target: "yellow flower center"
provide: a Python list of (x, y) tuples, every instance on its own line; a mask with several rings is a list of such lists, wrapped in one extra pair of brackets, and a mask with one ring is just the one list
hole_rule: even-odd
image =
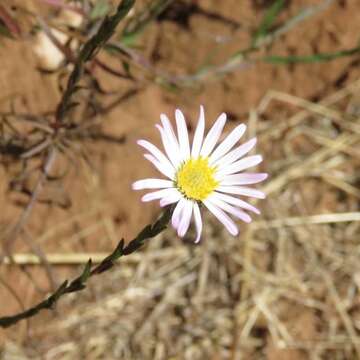
[(192, 200), (201, 201), (207, 198), (207, 196), (215, 190), (218, 184), (214, 177), (216, 167), (210, 167), (208, 163), (208, 159), (200, 157), (196, 159), (191, 158), (184, 163), (179, 169), (176, 174), (175, 181), (175, 185), (184, 196)]

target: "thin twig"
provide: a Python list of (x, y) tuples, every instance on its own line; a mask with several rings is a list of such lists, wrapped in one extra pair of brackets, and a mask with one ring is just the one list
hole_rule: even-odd
[(44, 162), (43, 170), (40, 175), (32, 193), (31, 197), (29, 202), (25, 208), (22, 212), (17, 222), (5, 241), (4, 244), (5, 251), (9, 254), (11, 253), (11, 248), (22, 229), (29, 217), (32, 211), (34, 205), (42, 189), (44, 183), (54, 164), (57, 154), (56, 150), (53, 146), (49, 152), (48, 156)]

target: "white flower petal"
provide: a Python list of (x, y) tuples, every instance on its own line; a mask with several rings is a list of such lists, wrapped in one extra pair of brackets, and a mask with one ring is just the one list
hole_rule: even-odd
[(241, 186), (220, 186), (215, 190), (225, 193), (240, 195), (250, 197), (262, 199), (265, 199), (266, 197), (265, 193), (259, 190)]
[(179, 202), (177, 204), (173, 212), (172, 219), (172, 226), (176, 229), (178, 228), (180, 220), (181, 220), (181, 215), (184, 207), (186, 203), (186, 199), (182, 198), (181, 198)]
[(147, 150), (159, 161), (164, 164), (167, 164), (167, 166), (173, 167), (173, 166), (166, 156), (154, 145), (149, 142), (145, 140), (139, 140), (137, 141), (138, 145), (139, 145), (143, 147)]
[(161, 114), (160, 117), (161, 122), (163, 126), (164, 130), (168, 137), (170, 139), (179, 147), (177, 138), (176, 137), (174, 130), (169, 119), (165, 114)]
[(182, 211), (179, 225), (177, 229), (177, 232), (179, 237), (183, 237), (186, 233), (189, 227), (191, 219), (193, 207), (193, 202), (189, 200), (186, 200), (186, 203)]
[(168, 205), (173, 204), (177, 202), (183, 197), (181, 193), (176, 189), (174, 187), (175, 192), (170, 195), (165, 197), (160, 200), (160, 206), (163, 207)]
[(177, 190), (173, 188), (168, 188), (160, 190), (154, 192), (148, 193), (143, 196), (141, 200), (144, 202), (146, 202), (164, 198), (168, 198), (172, 196), (177, 193)]
[(164, 128), (157, 124), (156, 125), (156, 126), (160, 133), (164, 149), (166, 153), (166, 154), (175, 168), (177, 168), (180, 163), (179, 156), (178, 158), (179, 151), (179, 147), (176, 139), (174, 140), (172, 136), (172, 135), (167, 133)]
[(196, 238), (195, 243), (198, 243), (200, 240), (202, 232), (202, 220), (199, 206), (195, 201), (193, 209), (194, 215), (195, 225), (197, 234)]
[(239, 173), (241, 174), (229, 175), (225, 176), (225, 178), (221, 181), (221, 185), (242, 185), (255, 184), (260, 182), (264, 180), (268, 177), (268, 174), (264, 173)]
[(226, 154), (236, 144), (245, 132), (246, 130), (246, 126), (245, 124), (241, 124), (233, 129), (233, 130), (225, 139), (214, 151), (209, 157), (209, 163), (211, 164)]
[[(179, 143), (177, 139), (173, 128), (171, 125), (170, 121), (166, 115), (161, 113), (160, 118), (164, 133), (164, 136), (166, 140), (167, 145), (169, 149), (169, 154), (171, 148), (171, 154), (170, 157), (168, 153), (165, 149), (167, 156), (168, 154), (169, 158), (176, 168), (180, 165), (180, 150)], [(165, 148), (165, 143), (164, 146)]]
[(204, 141), (203, 145), (201, 149), (200, 154), (202, 157), (206, 157), (211, 153), (215, 146), (222, 132), (224, 126), (226, 122), (226, 114), (222, 113), (218, 118), (208, 133)]
[(211, 202), (213, 205), (218, 207), (226, 212), (227, 212), (233, 215), (243, 221), (247, 223), (251, 223), (251, 218), (248, 214), (241, 210), (223, 201), (219, 198), (215, 196), (212, 196), (208, 197), (207, 201)]
[(132, 185), (133, 190), (152, 189), (168, 188), (172, 188), (173, 186), (173, 182), (169, 180), (150, 178), (146, 179), (144, 179), (136, 181)]
[(197, 158), (199, 156), (203, 139), (205, 127), (205, 120), (204, 109), (202, 105), (200, 107), (200, 113), (199, 118), (195, 132), (192, 146), (191, 155), (193, 158)]
[(209, 210), (226, 228), (234, 237), (238, 234), (238, 229), (236, 225), (230, 217), (222, 210), (216, 206), (215, 207), (212, 203), (205, 200), (203, 203)]
[(225, 175), (238, 173), (246, 169), (257, 165), (262, 162), (263, 159), (261, 155), (252, 155), (254, 156), (249, 156), (230, 164), (221, 167), (217, 170), (216, 175), (219, 179), (224, 177)]
[(236, 197), (231, 196), (217, 192), (214, 192), (213, 196), (218, 198), (225, 202), (230, 203), (228, 204), (234, 205), (253, 212), (257, 214), (261, 214), (260, 213), (259, 209), (258, 209), (252, 205)]
[(253, 138), (231, 151), (223, 157), (215, 161), (213, 165), (220, 166), (222, 167), (232, 163), (249, 152), (255, 145), (257, 141), (257, 138)]
[(148, 160), (164, 175), (173, 180), (175, 175), (175, 171), (173, 167), (168, 166), (168, 164), (164, 164), (157, 160), (153, 155), (149, 154), (144, 154), (144, 157)]
[(184, 160), (189, 158), (190, 156), (190, 152), (189, 139), (187, 127), (184, 115), (183, 114), (179, 109), (176, 109), (175, 114), (176, 121), (177, 127), (180, 150), (181, 159)]

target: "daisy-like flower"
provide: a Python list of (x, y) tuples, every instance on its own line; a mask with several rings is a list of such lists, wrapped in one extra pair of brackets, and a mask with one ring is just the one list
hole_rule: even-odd
[(267, 173), (253, 173), (243, 172), (244, 170), (257, 165), (262, 161), (262, 155), (244, 156), (256, 145), (256, 137), (236, 147), (235, 146), (246, 130), (246, 126), (241, 124), (234, 128), (231, 132), (220, 144), (216, 146), (226, 122), (226, 114), (222, 112), (204, 139), (205, 123), (204, 109), (201, 105), (198, 123), (194, 135), (192, 146), (190, 146), (187, 127), (183, 113), (177, 109), (175, 113), (177, 137), (167, 116), (162, 113), (160, 117), (161, 125), (155, 125), (160, 133), (165, 153), (146, 140), (139, 140), (137, 143), (148, 151), (143, 156), (152, 163), (167, 179), (149, 178), (137, 181), (133, 185), (133, 190), (157, 189), (142, 196), (143, 203), (154, 200), (160, 200), (160, 206), (164, 206), (177, 203), (173, 212), (171, 222), (180, 237), (185, 235), (189, 227), (192, 217), (194, 217), (197, 235), (196, 242), (200, 240), (203, 225), (200, 210), (202, 204), (221, 222), (232, 235), (238, 235), (238, 227), (228, 214), (247, 223), (251, 222), (251, 218), (244, 210), (259, 214), (260, 210), (235, 195), (258, 198), (265, 198), (265, 194), (258, 190), (245, 186), (258, 183), (267, 178)]

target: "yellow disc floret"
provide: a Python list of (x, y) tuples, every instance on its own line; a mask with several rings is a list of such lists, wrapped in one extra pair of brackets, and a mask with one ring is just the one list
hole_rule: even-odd
[(179, 169), (176, 174), (175, 181), (175, 185), (182, 194), (186, 197), (193, 200), (200, 201), (205, 200), (209, 194), (213, 192), (217, 188), (218, 183), (215, 179), (214, 175), (215, 171), (215, 167), (209, 166), (208, 159), (200, 157), (196, 159), (191, 158), (185, 162)]

